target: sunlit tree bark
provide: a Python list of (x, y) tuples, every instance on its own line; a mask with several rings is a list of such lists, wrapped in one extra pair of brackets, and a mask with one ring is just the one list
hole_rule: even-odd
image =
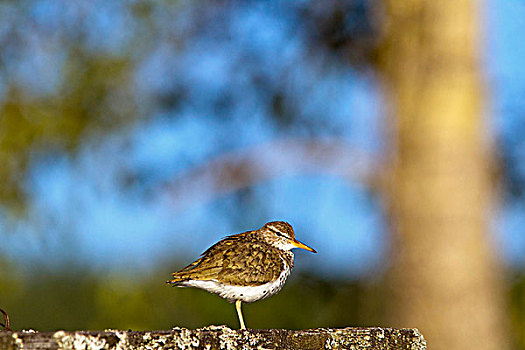
[(391, 281), (393, 298), (390, 302), (395, 320), (393, 326), (417, 327), (421, 329), (432, 349), (504, 349), (508, 347), (505, 336), (501, 278), (488, 233), (491, 198), (489, 178), (490, 155), (483, 112), (484, 94), (480, 72), (480, 59), (479, 2), (472, 0), (445, 1), (425, 0), (385, 0), (385, 44), (379, 52), (380, 66), (384, 74), (392, 118), (393, 160), (389, 194), (394, 242)]

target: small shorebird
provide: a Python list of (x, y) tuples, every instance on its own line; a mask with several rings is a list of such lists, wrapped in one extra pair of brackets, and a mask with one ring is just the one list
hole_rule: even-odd
[(241, 309), (241, 302), (250, 303), (272, 296), (280, 291), (294, 265), (294, 256), (291, 249), (300, 248), (316, 253), (314, 249), (296, 240), (292, 226), (286, 222), (280, 221), (268, 222), (259, 229), (229, 236), (216, 243), (202, 254), (200, 258), (181, 270), (172, 274), (174, 278), (166, 283), (181, 287), (197, 287), (220, 296), (235, 304), (241, 328), (246, 330)]

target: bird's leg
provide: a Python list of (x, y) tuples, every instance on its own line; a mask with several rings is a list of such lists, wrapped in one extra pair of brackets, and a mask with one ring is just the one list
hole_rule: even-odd
[(241, 305), (242, 301), (241, 300), (237, 300), (235, 303), (235, 304), (239, 319), (241, 328), (241, 330), (245, 330), (246, 329), (243, 318), (241, 309)]

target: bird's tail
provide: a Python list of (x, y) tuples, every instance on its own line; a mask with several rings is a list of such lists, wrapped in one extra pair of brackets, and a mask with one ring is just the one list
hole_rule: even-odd
[(199, 265), (203, 258), (199, 258), (199, 259), (193, 262), (179, 271), (172, 273), (172, 275), (173, 279), (166, 281), (167, 284), (170, 284), (174, 286), (184, 286), (184, 282), (191, 280), (194, 277), (192, 271), (195, 267)]
[(173, 278), (170, 280), (166, 281), (167, 284), (170, 284), (174, 286), (183, 286), (183, 283), (189, 280), (188, 276), (185, 276), (179, 272), (177, 273), (173, 273)]

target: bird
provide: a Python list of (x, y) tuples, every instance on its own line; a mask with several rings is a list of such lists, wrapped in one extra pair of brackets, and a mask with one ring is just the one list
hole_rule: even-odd
[(271, 221), (258, 229), (228, 236), (213, 245), (200, 255), (201, 257), (179, 271), (172, 273), (172, 279), (165, 282), (173, 286), (182, 287), (196, 287), (218, 295), (235, 305), (241, 329), (246, 329), (241, 308), (242, 302), (251, 303), (272, 296), (280, 291), (294, 266), (294, 255), (291, 249), (300, 248), (314, 253), (318, 251), (296, 240), (294, 231), (291, 225), (283, 221)]

